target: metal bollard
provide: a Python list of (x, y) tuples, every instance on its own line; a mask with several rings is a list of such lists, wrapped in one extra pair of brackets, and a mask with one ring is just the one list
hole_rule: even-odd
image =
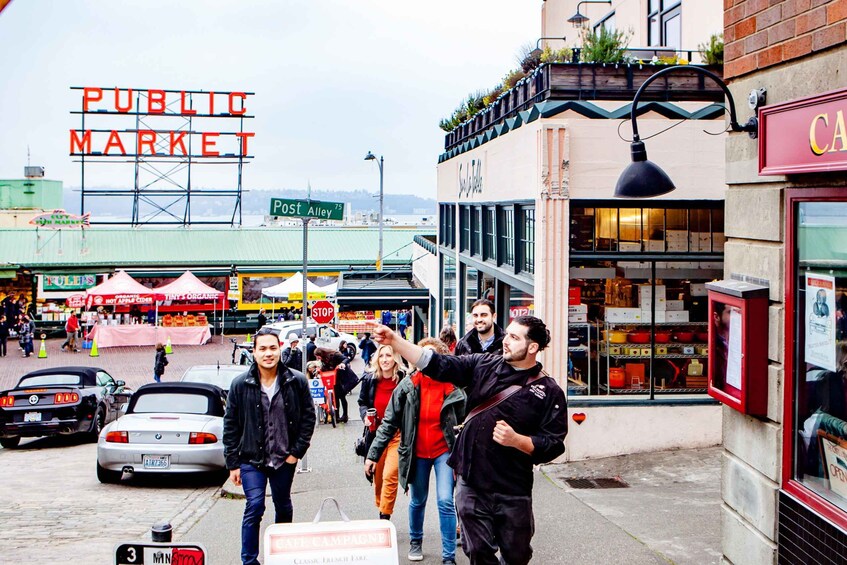
[(165, 521), (161, 521), (154, 524), (151, 529), (152, 542), (161, 543), (170, 543), (172, 540), (172, 528), (171, 524)]

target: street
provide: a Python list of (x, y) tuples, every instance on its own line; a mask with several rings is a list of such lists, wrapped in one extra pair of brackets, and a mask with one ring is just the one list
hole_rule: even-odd
[[(95, 475), (96, 445), (74, 437), (24, 440), (18, 449), (0, 449), (0, 474), (3, 478), (0, 539), (4, 563), (112, 563), (115, 543), (150, 538), (150, 527), (159, 520), (168, 520), (174, 528), (174, 540), (205, 545), (209, 564), (236, 565), (240, 562), (240, 523), (245, 501), (220, 497), (223, 480), (220, 476), (180, 478), (135, 478), (118, 485), (100, 485)], [(534, 562), (547, 564), (576, 562), (644, 564), (669, 563), (698, 565), (719, 562), (720, 449), (657, 453), (547, 466), (536, 472), (534, 495), (536, 532)], [(318, 426), (306, 461), (312, 472), (297, 474), (293, 487), (294, 521), (312, 521), (323, 498), (333, 496), (352, 519), (376, 519), (372, 488), (363, 475), (362, 461), (353, 454), (353, 441), (361, 432), (355, 392), (348, 396), (352, 420), (335, 428), (325, 423)], [(152, 348), (103, 349), (99, 358), (57, 352), (59, 341), (50, 342), (48, 359), (22, 359), (10, 356), (0, 366), (2, 387), (10, 386), (25, 371), (58, 364), (97, 364), (136, 388), (151, 378), (147, 376), (153, 359)], [(184, 369), (194, 364), (228, 363), (232, 348), (218, 340), (205, 346), (175, 348), (164, 380), (176, 380)], [(423, 547), (426, 565), (441, 563), (436, 505), (431, 501), (427, 509)], [(582, 490), (570, 488), (565, 481), (572, 476), (595, 477), (620, 476), (631, 485), (628, 489)], [(400, 492), (392, 519), (397, 527), (400, 562), (405, 564), (408, 547), (408, 496)], [(339, 519), (333, 508), (326, 508), (323, 520)], [(264, 527), (273, 519), (272, 503), (269, 498)], [(353, 367), (359, 375), (364, 367), (358, 358)], [(469, 562), (459, 549), (457, 563)]]

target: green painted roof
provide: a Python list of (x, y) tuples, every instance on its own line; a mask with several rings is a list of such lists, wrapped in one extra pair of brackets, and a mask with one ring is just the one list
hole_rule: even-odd
[[(37, 270), (91, 267), (156, 267), (245, 266), (296, 267), (302, 263), (302, 227), (225, 229), (215, 228), (92, 228), (83, 230), (50, 230), (14, 229), (0, 230), (1, 262)], [(343, 268), (369, 266), (375, 263), (378, 246), (378, 229), (374, 227), (309, 227), (309, 267)], [(432, 235), (435, 228), (385, 227), (384, 232), (384, 264), (389, 265), (405, 264), (411, 262), (413, 238), (417, 235)]]

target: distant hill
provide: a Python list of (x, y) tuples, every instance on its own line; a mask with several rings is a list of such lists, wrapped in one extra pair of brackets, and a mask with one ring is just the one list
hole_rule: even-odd
[[(403, 215), (421, 214), (426, 215), (434, 215), (436, 211), (436, 200), (407, 194), (402, 195), (384, 194), (384, 214)], [(322, 190), (312, 190), (311, 199), (350, 203), (353, 213), (378, 210), (379, 202), (376, 194), (363, 190), (334, 191)], [(247, 214), (266, 214), (269, 209), (270, 197), (300, 199), (306, 198), (306, 191), (302, 189), (280, 189), (278, 190), (253, 190), (244, 192), (242, 198), (242, 213)], [(132, 200), (128, 197), (93, 197), (86, 200), (86, 210), (95, 215), (127, 216), (131, 214)], [(230, 213), (234, 204), (234, 198), (197, 197), (192, 199), (192, 217), (226, 215)], [(64, 192), (64, 201), (66, 209), (79, 212), (80, 202), (80, 194), (78, 190), (66, 188)]]

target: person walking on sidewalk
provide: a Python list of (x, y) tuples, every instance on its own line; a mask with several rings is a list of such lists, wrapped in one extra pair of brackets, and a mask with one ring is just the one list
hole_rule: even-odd
[(255, 333), (253, 354), (255, 361), (247, 372), (235, 378), (228, 395), (224, 421), (223, 439), (225, 460), (232, 484), (243, 486), (246, 502), (241, 531), (241, 557), (244, 565), (258, 565), (260, 526), (265, 510), (265, 493), (269, 482), (275, 510), (275, 523), (290, 523), (293, 519), (293, 506), (291, 500), (291, 489), (297, 462), (307, 453), (315, 426), (316, 418), (307, 381), (302, 373), (280, 364), (280, 345), (277, 333), (272, 328), (264, 328)]
[[(431, 470), (435, 469), (437, 503), (442, 542), (442, 565), (455, 565), (457, 516), (453, 500), (454, 481), (453, 472), (447, 462), (456, 438), (455, 427), (464, 419), (465, 393), (450, 383), (436, 382), (419, 371), (410, 377), (401, 381), (393, 393), (371, 447), (365, 465), (365, 475), (373, 474), (384, 449), (397, 430), (401, 431), (398, 466), (399, 484), (405, 491), (411, 488), (411, 500), (409, 506), (410, 549), (408, 555), (410, 561), (423, 561), (422, 545), (424, 518), (428, 495)], [(417, 345), (444, 354), (450, 354), (447, 345), (435, 338), (424, 338)]]
[(359, 349), (361, 352), (362, 359), (366, 366), (370, 364), (371, 358), (373, 354), (377, 348), (376, 344), (372, 341), (370, 333), (365, 332), (363, 339), (359, 343)]
[[(377, 427), (382, 420), (393, 393), (398, 384), (406, 375), (405, 365), (402, 359), (389, 344), (379, 346), (368, 372), (363, 378), (358, 401), (361, 418), (365, 426), (370, 426), (374, 423), (367, 414), (369, 409), (375, 409), (376, 413), (375, 418)], [(390, 519), (393, 512), (398, 486), (398, 450), (401, 435), (397, 432), (387, 440), (383, 451), (373, 471), (368, 476), (373, 478), (375, 501), (381, 519)]]
[(442, 355), (410, 343), (383, 325), (373, 330), (376, 341), (384, 345), (391, 345), (399, 354), (435, 380), (452, 383), (466, 389), (468, 414), (448, 462), (457, 474), (456, 504), (462, 528), (463, 548), (472, 565), (493, 565), (501, 563), (496, 554), (499, 549), (503, 564), (524, 565), (532, 558), (531, 540), (535, 530), (532, 503), (533, 465), (549, 462), (565, 452), (564, 439), (568, 431), (566, 397), (556, 381), (544, 372), (535, 357), (550, 343), (550, 335), (544, 323), (534, 316), (519, 316), (511, 322), (505, 332), (502, 355), (478, 354), (459, 356)]
[(23, 357), (30, 357), (33, 352), (33, 343), (35, 328), (34, 322), (25, 314), (21, 316), (21, 320), (19, 332), (20, 338), (20, 342), (23, 352)]
[(494, 322), (496, 315), (494, 303), (486, 299), (479, 299), (472, 304), (471, 315), (474, 328), (467, 332), (457, 344), (454, 351), (455, 355), (465, 355), (475, 353), (502, 353), (503, 347), (504, 331)]
[(333, 391), (335, 407), (339, 423), (347, 423), (349, 419), (348, 408), (347, 393), (355, 387), (359, 380), (354, 371), (350, 368), (348, 359), (340, 352), (327, 348), (318, 347), (315, 351), (316, 359), (321, 362), (321, 371), (336, 371), (335, 387)]
[(9, 325), (7, 322), (7, 316), (0, 314), (0, 357), (5, 357), (7, 354), (7, 340), (10, 334), (9, 329)]
[(62, 344), (61, 348), (63, 351), (66, 347), (68, 352), (75, 352), (79, 351), (76, 345), (76, 341), (77, 335), (80, 329), (80, 324), (75, 311), (70, 314), (65, 327), (66, 333), (66, 341)]
[(259, 330), (267, 324), (267, 318), (265, 314), (265, 309), (261, 308), (257, 317), (257, 331)]
[(156, 354), (154, 364), (154, 382), (161, 382), (161, 378), (164, 374), (165, 370), (165, 366), (169, 364), (166, 354), (164, 345), (160, 342), (155, 345)]

